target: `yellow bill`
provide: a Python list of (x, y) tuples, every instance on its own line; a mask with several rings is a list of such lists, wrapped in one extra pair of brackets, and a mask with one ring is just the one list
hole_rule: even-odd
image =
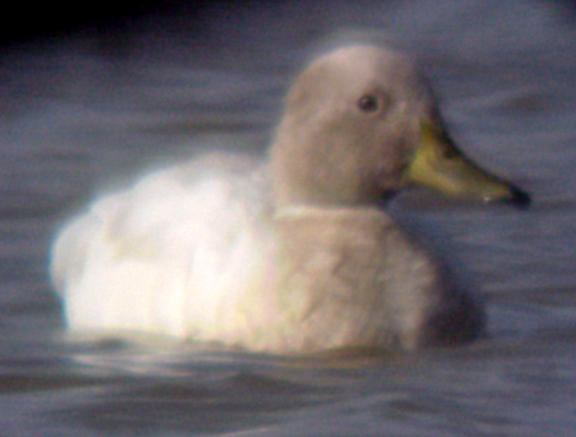
[(454, 144), (441, 125), (427, 120), (422, 123), (421, 130), (421, 143), (406, 173), (407, 182), (418, 184), (434, 189), (453, 197), (476, 199), (487, 202), (498, 201), (507, 202), (519, 207), (527, 207), (530, 203), (530, 196), (515, 186), (482, 169), (463, 154)]

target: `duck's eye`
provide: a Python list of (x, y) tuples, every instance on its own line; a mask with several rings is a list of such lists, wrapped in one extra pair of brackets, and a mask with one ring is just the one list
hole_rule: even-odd
[(370, 94), (366, 94), (359, 99), (357, 103), (358, 108), (362, 111), (368, 113), (372, 113), (378, 111), (380, 106), (378, 98), (374, 95)]

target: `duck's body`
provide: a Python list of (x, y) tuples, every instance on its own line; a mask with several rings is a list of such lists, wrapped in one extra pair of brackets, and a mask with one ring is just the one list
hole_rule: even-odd
[[(413, 154), (422, 137), (418, 120), (432, 111), (434, 105), (404, 56), (372, 47), (354, 47), (341, 50), (318, 61), (302, 74), (288, 97), (287, 110), (273, 146), (271, 163), (257, 164), (244, 158), (217, 154), (148, 175), (133, 188), (101, 199), (64, 229), (54, 245), (53, 276), (64, 300), (69, 327), (81, 331), (122, 332), (141, 331), (273, 353), (305, 353), (338, 348), (415, 348), (426, 344), (455, 343), (472, 339), (480, 333), (483, 316), (470, 298), (451, 287), (434, 258), (401, 230), (388, 215), (376, 206), (380, 195), (394, 191), (406, 183), (406, 173), (412, 171)], [(497, 181), (492, 189), (475, 195), (518, 199), (520, 192)], [(338, 69), (351, 70), (360, 76), (354, 86), (346, 86), (350, 71), (342, 76)], [(310, 88), (318, 74), (328, 75), (326, 82)], [(389, 86), (395, 75), (400, 82), (395, 91)], [(376, 100), (358, 104), (366, 95)], [(325, 86), (336, 80), (335, 88)]]
[(203, 325), (213, 330), (227, 323), (226, 310), (241, 292), (241, 284), (255, 266), (257, 257), (265, 257), (267, 228), (262, 217), (270, 216), (269, 205), (261, 181), (263, 169), (250, 167), (246, 161), (221, 155), (213, 155), (159, 171), (142, 179), (134, 188), (105, 197), (94, 203), (88, 213), (73, 221), (61, 234), (54, 247), (53, 273), (58, 290), (63, 290), (69, 324), (77, 330), (145, 331), (191, 338)]
[[(76, 330), (106, 333), (146, 332), (276, 353), (294, 353), (346, 347), (413, 348), (423, 344), (456, 341), (473, 338), (478, 332), (480, 320), (476, 307), (469, 304), (465, 296), (450, 289), (436, 260), (410, 237), (382, 210), (371, 207), (294, 207), (275, 212), (271, 208), (265, 167), (248, 168), (241, 157), (213, 155), (146, 176), (133, 189), (98, 200), (87, 214), (73, 222), (61, 235), (56, 246), (53, 268), (58, 288), (63, 290), (69, 325)], [(453, 332), (436, 323), (443, 316), (468, 321)], [(209, 172), (198, 164), (211, 163)]]

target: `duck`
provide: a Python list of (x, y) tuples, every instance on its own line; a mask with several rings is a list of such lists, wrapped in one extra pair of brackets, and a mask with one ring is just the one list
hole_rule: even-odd
[(527, 207), (531, 197), (517, 186), (481, 168), (460, 150), (447, 132), (436, 98), (416, 63), (402, 51), (379, 45), (350, 43), (318, 56), (303, 69), (290, 87), (268, 153), (263, 157), (246, 156), (232, 151), (210, 152), (143, 175), (130, 187), (100, 197), (62, 226), (53, 243), (50, 266), (52, 281), (62, 303), (68, 332), (115, 336), (130, 333), (165, 336), (173, 339), (259, 353), (293, 355), (350, 349), (410, 351), (432, 346), (466, 344), (483, 335), (485, 328), (484, 310), (476, 297), (454, 285), (437, 257), (390, 216), (384, 203), (406, 187), (421, 185), (452, 197)]

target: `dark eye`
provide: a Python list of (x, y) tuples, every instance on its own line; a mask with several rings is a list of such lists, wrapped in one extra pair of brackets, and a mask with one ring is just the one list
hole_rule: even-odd
[(378, 111), (380, 107), (379, 99), (374, 95), (368, 94), (363, 96), (358, 100), (357, 105), (360, 110), (367, 113), (372, 113)]

